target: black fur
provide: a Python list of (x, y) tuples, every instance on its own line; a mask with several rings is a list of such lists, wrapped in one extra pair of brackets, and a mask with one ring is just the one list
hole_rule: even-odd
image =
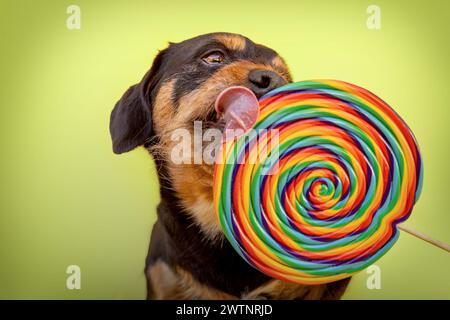
[(152, 107), (152, 102), (157, 91), (157, 88), (161, 81), (163, 73), (162, 64), (164, 60), (165, 49), (158, 54), (154, 61), (151, 69), (146, 73), (141, 82), (130, 87), (116, 104), (111, 114), (110, 121), (110, 132), (113, 144), (113, 149), (114, 153), (119, 154), (130, 151), (137, 147), (145, 144), (149, 142), (153, 136)]

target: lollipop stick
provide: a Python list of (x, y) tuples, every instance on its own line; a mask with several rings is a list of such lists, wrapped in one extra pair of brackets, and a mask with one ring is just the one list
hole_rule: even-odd
[(398, 228), (418, 238), (436, 246), (448, 252), (450, 252), (450, 245), (447, 244), (443, 242), (433, 239), (427, 235), (410, 228), (410, 227), (403, 225), (398, 225)]

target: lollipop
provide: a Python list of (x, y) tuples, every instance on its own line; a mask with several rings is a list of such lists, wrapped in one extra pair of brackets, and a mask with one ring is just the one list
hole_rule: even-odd
[(382, 100), (367, 90), (345, 82), (332, 80), (322, 80), (292, 83), (272, 91), (259, 100), (259, 114), (252, 129), (243, 135), (224, 140), (216, 162), (214, 180), (214, 206), (224, 233), (235, 250), (251, 265), (270, 276), (281, 280), (303, 284), (321, 284), (343, 279), (371, 265), (391, 248), (399, 236), (398, 224), (408, 218), (420, 193), (422, 180), (422, 161), (416, 141), (404, 121)]

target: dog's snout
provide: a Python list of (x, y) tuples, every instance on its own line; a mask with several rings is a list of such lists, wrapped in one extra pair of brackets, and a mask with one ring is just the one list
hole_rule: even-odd
[(250, 89), (254, 91), (255, 94), (258, 98), (270, 91), (287, 83), (287, 81), (281, 77), (281, 76), (274, 72), (269, 70), (253, 70), (249, 72), (248, 78), (250, 83)]

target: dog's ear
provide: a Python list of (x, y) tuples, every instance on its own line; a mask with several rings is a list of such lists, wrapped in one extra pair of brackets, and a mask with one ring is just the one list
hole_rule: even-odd
[(110, 116), (110, 131), (114, 153), (119, 154), (130, 151), (139, 146), (149, 142), (153, 135), (152, 114), (152, 92), (156, 87), (162, 76), (161, 67), (166, 50), (161, 51), (155, 59), (151, 68), (145, 75), (140, 83), (132, 86), (124, 93), (122, 97), (116, 104)]

